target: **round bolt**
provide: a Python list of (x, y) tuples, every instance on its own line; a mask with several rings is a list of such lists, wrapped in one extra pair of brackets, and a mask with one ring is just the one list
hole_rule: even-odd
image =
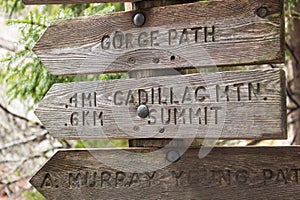
[(256, 12), (256, 13), (259, 17), (264, 18), (268, 15), (269, 12), (267, 8), (265, 7), (261, 7), (257, 9)]
[(165, 129), (164, 128), (160, 128), (159, 131), (159, 133), (164, 133)]
[(138, 131), (141, 129), (137, 126), (135, 126), (134, 125), (133, 130), (137, 132)]
[(137, 113), (140, 118), (146, 118), (149, 114), (149, 110), (147, 106), (145, 105), (140, 105), (137, 110)]
[(136, 13), (134, 16), (133, 21), (134, 25), (139, 26), (140, 26), (144, 25), (146, 19), (144, 14), (140, 13)]
[(159, 58), (153, 58), (153, 62), (155, 63), (159, 63), (160, 59), (159, 61)]
[(132, 57), (128, 59), (129, 63), (134, 64), (136, 61), (136, 59)]
[(170, 162), (174, 163), (178, 161), (180, 158), (180, 156), (178, 152), (173, 150), (172, 150), (168, 152), (166, 156), (166, 159)]

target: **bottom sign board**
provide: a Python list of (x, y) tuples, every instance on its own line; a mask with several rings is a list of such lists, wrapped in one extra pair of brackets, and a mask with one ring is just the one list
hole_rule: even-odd
[[(181, 199), (296, 199), (300, 198), (300, 147), (217, 147), (213, 148), (203, 147), (201, 148), (189, 148), (185, 152), (181, 149), (164, 148), (160, 149), (149, 148), (131, 149), (109, 149), (75, 150), (58, 151), (30, 180), (31, 184), (48, 199), (151, 199)], [(209, 152), (207, 156), (200, 159), (201, 152)]]

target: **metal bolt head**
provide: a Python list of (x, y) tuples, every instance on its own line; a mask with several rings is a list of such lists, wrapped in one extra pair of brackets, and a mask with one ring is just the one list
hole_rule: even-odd
[(172, 150), (168, 152), (166, 156), (166, 159), (170, 162), (174, 163), (178, 161), (180, 159), (180, 155), (177, 151), (173, 150)]
[(149, 110), (147, 106), (145, 105), (140, 105), (137, 110), (137, 112), (138, 116), (142, 118), (146, 118), (149, 114)]
[(137, 132), (138, 131), (141, 129), (137, 126), (135, 126), (134, 125), (133, 130)]
[(155, 63), (159, 63), (160, 59), (159, 61), (159, 58), (153, 58), (153, 62)]
[(136, 61), (137, 60), (133, 57), (130, 57), (128, 60), (129, 63), (134, 64)]
[(256, 12), (256, 13), (259, 17), (264, 18), (268, 15), (269, 11), (268, 11), (267, 7), (261, 7), (257, 9)]
[(164, 133), (165, 129), (164, 128), (160, 128), (159, 131), (159, 133)]
[(133, 21), (134, 25), (139, 26), (140, 26), (144, 25), (146, 19), (144, 14), (140, 13), (136, 13), (134, 16)]

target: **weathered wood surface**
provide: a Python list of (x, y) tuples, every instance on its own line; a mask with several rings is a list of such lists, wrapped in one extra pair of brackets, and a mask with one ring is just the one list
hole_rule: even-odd
[(73, 4), (90, 3), (100, 3), (117, 2), (131, 2), (140, 1), (138, 0), (22, 0), (23, 3), (29, 5), (47, 4)]
[[(241, 199), (245, 200), (260, 199), (300, 199), (300, 193), (300, 149), (297, 145), (293, 147), (215, 147), (204, 159), (199, 159), (198, 155), (199, 149), (195, 148), (187, 150), (180, 160), (162, 169), (157, 168), (160, 164), (170, 164), (165, 160), (168, 149), (162, 149), (159, 153), (155, 152), (151, 154), (140, 157), (132, 153), (147, 153), (154, 149), (133, 149), (127, 150), (127, 157), (124, 151), (113, 149), (82, 150), (60, 151), (51, 158), (30, 181), (32, 185), (48, 199), (83, 199), (87, 200), (98, 199), (109, 199), (122, 200), (133, 199), (166, 200), (199, 199), (203, 200), (210, 199)], [(132, 171), (127, 171), (130, 165)], [(151, 171), (152, 167), (159, 169)]]
[[(122, 138), (126, 139), (145, 138), (231, 138), (239, 139), (245, 138), (286, 138), (285, 76), (283, 71), (278, 69), (270, 69), (268, 70), (260, 70), (221, 72), (201, 74), (169, 76), (135, 79), (55, 84), (49, 91), (35, 112), (50, 133), (55, 137), (69, 139), (113, 139)], [(140, 118), (137, 114), (137, 107), (142, 104), (147, 105), (151, 114), (146, 118)]]
[[(52, 74), (61, 75), (70, 75), (86, 73), (126, 72), (132, 70), (197, 67), (216, 66), (225, 66), (266, 63), (274, 63), (283, 62), (284, 58), (283, 43), (284, 36), (283, 1), (279, 0), (269, 0), (265, 1), (255, 0), (235, 0), (219, 1), (198, 2), (187, 4), (141, 9), (134, 11), (125, 12), (59, 21), (49, 27), (34, 48), (35, 52)], [(137, 27), (131, 22), (136, 12), (143, 12), (147, 20), (142, 27)], [(263, 18), (258, 16), (258, 11)], [(266, 16), (263, 15), (266, 10)]]

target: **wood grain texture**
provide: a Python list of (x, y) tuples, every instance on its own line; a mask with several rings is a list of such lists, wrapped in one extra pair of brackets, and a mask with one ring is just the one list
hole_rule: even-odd
[(22, 0), (23, 3), (27, 5), (32, 5), (49, 4), (75, 4), (92, 3), (101, 3), (118, 2), (131, 2), (140, 1), (138, 0)]
[[(54, 137), (69, 139), (114, 139), (121, 138), (125, 139), (146, 138), (210, 138), (237, 139), (256, 138), (273, 139), (286, 137), (286, 125), (285, 80), (284, 71), (277, 69), (268, 70), (253, 70), (186, 75), (168, 76), (134, 79), (106, 81), (84, 82), (78, 82), (53, 85), (35, 112), (38, 117)], [(140, 104), (146, 104), (151, 114), (146, 118), (137, 117), (137, 109)]]
[[(283, 44), (284, 32), (283, 0), (269, 0), (265, 1), (255, 0), (245, 0), (237, 1), (233, 0), (223, 1), (215, 1), (200, 2), (178, 5), (174, 5), (143, 9), (133, 11), (58, 21), (49, 27), (34, 48), (35, 52), (52, 74), (61, 75), (69, 75), (93, 73), (127, 72), (131, 70), (197, 67), (242, 65), (247, 64), (274, 63), (283, 62), (284, 58)], [(141, 27), (136, 27), (132, 21), (134, 16), (138, 11), (146, 16), (146, 23)], [(267, 16), (263, 18), (257, 15), (257, 10), (262, 7), (267, 9)]]
[[(126, 151), (114, 149), (102, 149), (58, 151), (30, 180), (31, 184), (49, 200), (62, 199), (83, 199), (87, 200), (100, 199), (129, 200), (133, 199), (166, 200), (199, 199), (203, 200), (214, 199), (250, 200), (255, 199), (299, 199), (300, 193), (299, 177), (300, 173), (300, 146), (293, 147), (215, 147), (204, 159), (199, 159), (199, 149), (195, 148), (189, 149), (185, 152), (178, 162), (172, 164), (166, 161), (166, 155), (170, 149), (162, 149), (159, 153), (153, 149), (127, 149), (127, 157), (123, 157)], [(171, 164), (162, 169), (158, 168), (161, 164)], [(205, 151), (208, 147), (203, 147), (201, 151)], [(129, 165), (132, 169), (127, 172)], [(153, 172), (153, 167), (158, 169)], [(145, 156), (137, 156), (142, 154)]]

